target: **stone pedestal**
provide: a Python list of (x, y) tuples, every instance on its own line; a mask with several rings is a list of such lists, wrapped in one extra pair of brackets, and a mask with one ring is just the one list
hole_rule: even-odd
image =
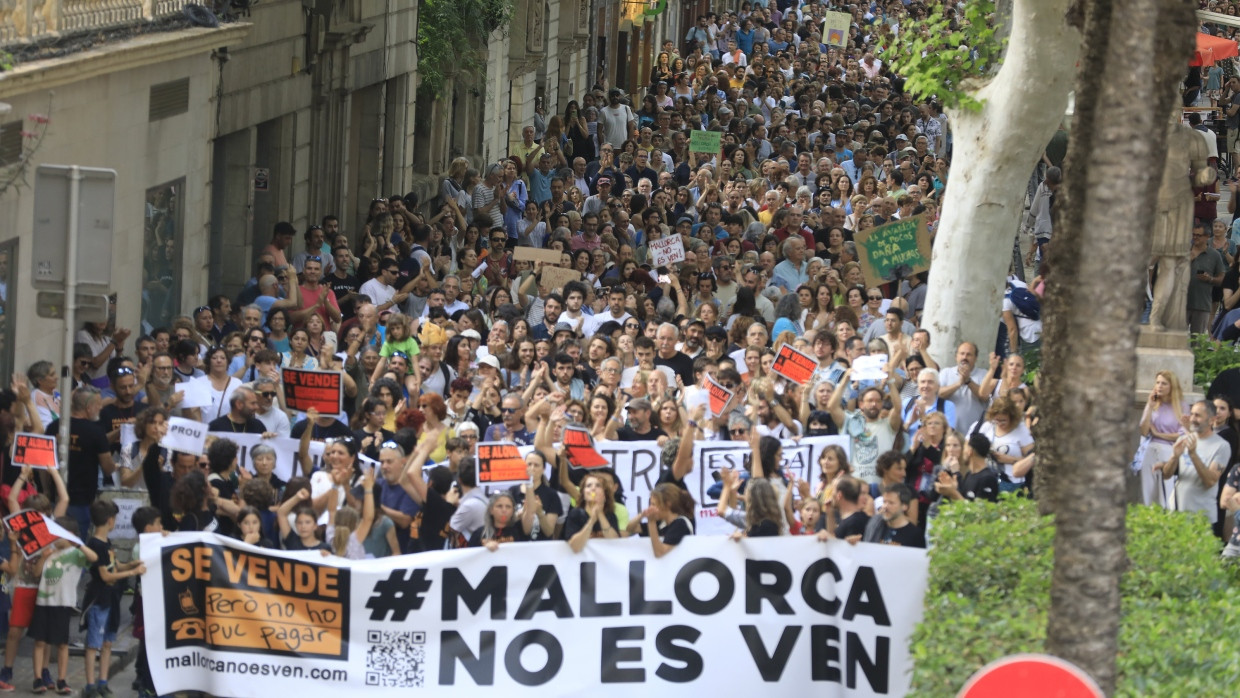
[(1177, 376), (1186, 400), (1191, 400), (1199, 397), (1193, 385), (1194, 358), (1188, 344), (1188, 331), (1155, 331), (1146, 326), (1141, 326), (1137, 348), (1137, 362), (1134, 384), (1138, 404), (1144, 404), (1152, 387), (1156, 373), (1167, 369)]

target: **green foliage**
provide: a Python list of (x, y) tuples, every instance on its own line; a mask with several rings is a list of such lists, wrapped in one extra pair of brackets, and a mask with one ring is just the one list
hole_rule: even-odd
[(945, 15), (941, 4), (935, 4), (927, 17), (917, 22), (902, 23), (899, 37), (881, 53), (881, 58), (891, 64), (896, 73), (906, 76), (905, 89), (920, 99), (936, 97), (947, 107), (961, 107), (976, 110), (982, 106), (964, 87), (964, 80), (983, 77), (997, 70), (1006, 40), (996, 37), (995, 5), (993, 0), (966, 0), (963, 5), (963, 18)]
[(1194, 374), (1193, 381), (1195, 386), (1202, 390), (1208, 388), (1218, 374), (1227, 368), (1240, 367), (1240, 353), (1236, 352), (1232, 346), (1227, 344), (1220, 344), (1211, 339), (1208, 334), (1195, 334), (1190, 336), (1190, 347), (1194, 356)]
[(0, 72), (5, 72), (13, 69), (15, 62), (14, 56), (9, 52), (0, 49)]
[[(1012, 498), (997, 504), (975, 503), (946, 505), (930, 529), (934, 540), (924, 619), (913, 635), (914, 674), (910, 696), (951, 698), (973, 672), (990, 662), (1010, 654), (1043, 651), (1050, 592), (1054, 530), (1051, 517), (1039, 517), (1034, 501)], [(1240, 577), (1235, 566), (1218, 560), (1219, 547), (1203, 517), (1136, 505), (1128, 510), (1127, 528), (1130, 569), (1121, 582), (1123, 605), (1119, 658), (1120, 677), (1116, 697), (1233, 696), (1235, 680), (1240, 676), (1240, 656), (1227, 643), (1240, 619), (1240, 609), (1228, 595)]]
[(511, 20), (515, 9), (514, 0), (423, 0), (419, 7), (419, 21), (417, 39), (420, 81), (419, 89), (423, 96), (434, 98), (440, 97), (444, 83), (449, 76), (461, 72), (480, 74), (485, 72), (485, 63), (479, 56), (478, 47), (485, 45), (491, 32), (500, 27), (506, 27)]

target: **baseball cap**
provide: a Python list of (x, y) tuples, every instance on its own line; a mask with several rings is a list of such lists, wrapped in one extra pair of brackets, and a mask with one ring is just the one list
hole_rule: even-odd
[(487, 355), (478, 360), (479, 367), (485, 365), (496, 369), (500, 369), (500, 361), (493, 355)]
[(554, 331), (554, 334), (558, 334), (561, 332), (566, 332), (575, 333), (575, 327), (570, 323), (565, 321), (561, 321), (556, 324)]
[(479, 341), (482, 339), (480, 333), (473, 329), (468, 329), (460, 333), (462, 337)]
[(642, 397), (644, 398), (638, 398), (633, 400), (628, 403), (628, 407), (629, 411), (642, 409), (647, 410), (653, 409), (649, 399)]
[(692, 218), (688, 216), (682, 216), (676, 220), (676, 224), (678, 225), (682, 223), (689, 223), (691, 226), (694, 222)]

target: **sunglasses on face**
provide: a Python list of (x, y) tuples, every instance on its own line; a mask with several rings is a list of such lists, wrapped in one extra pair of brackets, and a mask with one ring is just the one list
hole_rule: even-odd
[(519, 410), (516, 408), (501, 408), (501, 413), (506, 414), (514, 414)]
[(276, 392), (262, 392), (258, 395), (269, 400), (275, 400), (278, 396)]
[(729, 430), (731, 435), (743, 435), (746, 433), (746, 429), (742, 428), (733, 428)]

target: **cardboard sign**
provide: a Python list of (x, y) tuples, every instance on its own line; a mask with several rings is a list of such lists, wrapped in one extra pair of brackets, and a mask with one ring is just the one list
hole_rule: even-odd
[(504, 442), (481, 442), (476, 445), (477, 485), (508, 485), (528, 482), (529, 478), (526, 464), (517, 444)]
[(285, 398), (288, 409), (300, 412), (305, 412), (314, 407), (321, 415), (339, 415), (342, 411), (344, 389), (342, 374), (335, 372), (282, 368), (282, 379)]
[(852, 362), (853, 373), (850, 378), (855, 381), (874, 381), (885, 382), (888, 377), (887, 364), (889, 358), (885, 355), (867, 355), (859, 357)]
[(543, 267), (540, 273), (540, 282), (543, 287), (550, 289), (562, 289), (565, 284), (574, 281), (579, 281), (581, 278), (581, 273), (575, 269), (571, 269), (555, 266)]
[(536, 263), (540, 261), (552, 265), (558, 265), (561, 260), (561, 253), (555, 250), (525, 246), (516, 246), (513, 251), (513, 257), (514, 261), (528, 261)]
[(61, 538), (72, 542), (79, 546), (83, 544), (82, 540), (37, 511), (33, 510), (22, 510), (4, 518), (4, 524), (17, 538), (20, 549), (26, 559), (32, 559), (44, 548)]
[(712, 378), (708, 376), (708, 397), (707, 410), (709, 417), (715, 418), (725, 414), (729, 411), (736, 394), (730, 390), (718, 383)]
[(799, 385), (807, 385), (820, 364), (816, 358), (797, 349), (789, 343), (783, 343), (772, 365), (772, 371), (781, 376)]
[(15, 434), (11, 458), (12, 465), (19, 467), (26, 466), (41, 469), (58, 468), (56, 437), (24, 432)]
[(852, 18), (850, 14), (845, 12), (826, 12), (822, 34), (822, 43), (826, 45), (843, 48), (847, 46), (848, 36)]
[(670, 235), (661, 239), (650, 241), (648, 247), (650, 265), (655, 268), (666, 267), (685, 260), (685, 251), (682, 238), (678, 235)]
[(593, 438), (589, 431), (582, 427), (574, 426), (567, 426), (564, 431), (562, 447), (571, 467), (575, 469), (591, 469), (609, 466), (611, 463), (596, 450)]
[(721, 141), (723, 135), (721, 131), (708, 131), (696, 130), (691, 131), (689, 150), (690, 153), (698, 153), (719, 154), (722, 148)]
[(931, 257), (931, 245), (926, 216), (922, 215), (896, 221), (864, 232), (857, 232), (854, 237), (860, 263), (868, 286), (877, 286), (900, 279), (905, 279), (915, 274), (929, 269)]
[(168, 431), (160, 441), (160, 445), (172, 451), (200, 455), (204, 453), (205, 443), (208, 431), (206, 424), (189, 419), (178, 417), (169, 417), (168, 422)]

